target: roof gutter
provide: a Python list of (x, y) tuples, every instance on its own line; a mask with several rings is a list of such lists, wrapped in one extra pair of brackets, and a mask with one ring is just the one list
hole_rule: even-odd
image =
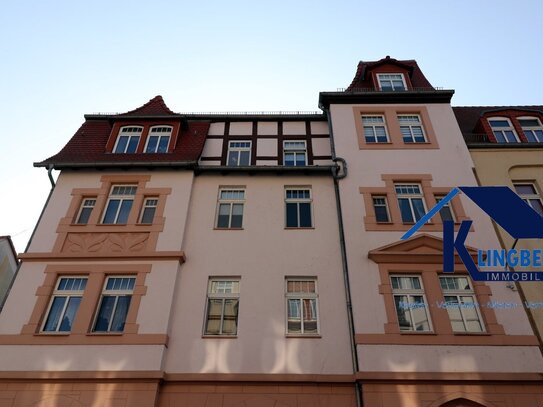
[(139, 168), (144, 168), (148, 167), (189, 168), (191, 169), (197, 167), (198, 163), (197, 161), (150, 161), (142, 162), (92, 162), (84, 163), (78, 162), (42, 163), (34, 163), (33, 167), (44, 167), (57, 170), (69, 168), (124, 168), (128, 167)]

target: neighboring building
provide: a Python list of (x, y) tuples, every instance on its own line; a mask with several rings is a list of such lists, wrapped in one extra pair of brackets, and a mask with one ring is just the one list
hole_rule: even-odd
[[(308, 406), (389, 406), (512, 406), (515, 400), (524, 400), (526, 405), (542, 402), (541, 385), (543, 359), (524, 310), (438, 308), (440, 302), (468, 304), (489, 301), (520, 302), (518, 294), (501, 283), (471, 283), (459, 261), (454, 275), (442, 276), (441, 221), (434, 218), (412, 239), (400, 242), (401, 234), (456, 185), (476, 185), (472, 162), (449, 103), (454, 92), (434, 89), (414, 62), (389, 59), (359, 65), (353, 84), (344, 92), (321, 92), (319, 101), (325, 113), (225, 114), (173, 114), (159, 95), (138, 109), (119, 115), (87, 115), (80, 129), (57, 155), (35, 165), (61, 171), (26, 254), (0, 319), (0, 400), (11, 406)], [(461, 196), (441, 211), (442, 218), (475, 220), (468, 244), (479, 249), (499, 245), (490, 220), (472, 203)]]
[[(480, 249), (500, 247), (489, 217), (464, 196), (458, 196), (409, 240), (401, 241), (401, 236), (455, 186), (477, 185), (472, 162), (450, 104), (453, 91), (435, 89), (425, 77), (415, 61), (399, 61), (388, 58), (374, 62), (361, 62), (350, 86), (344, 92), (324, 92), (320, 94), (320, 105), (329, 114), (336, 154), (348, 163), (347, 176), (339, 181), (358, 358), (357, 379), (361, 384), (365, 406), (436, 406), (495, 405), (512, 406), (514, 399), (523, 399), (526, 406), (541, 403), (541, 385), (542, 359), (537, 340), (523, 309), (470, 308), (469, 303), (485, 304), (489, 301), (521, 303), (520, 298), (503, 283), (480, 283), (471, 281), (460, 261), (454, 274), (443, 276), (442, 235), (442, 218), (460, 221), (469, 218), (474, 222), (466, 244)], [(445, 301), (463, 305), (446, 309), (437, 305)]]
[[(454, 111), (474, 163), (476, 176), (481, 185), (507, 185), (519, 195), (533, 209), (543, 216), (543, 203), (542, 199), (543, 175), (543, 106), (479, 106), (475, 107), (455, 107)], [(527, 301), (536, 305), (527, 308), (540, 340), (543, 334), (543, 282), (520, 283), (521, 293)], [(514, 239), (500, 227), (496, 225), (496, 231), (504, 248), (510, 250), (514, 245), (516, 249), (542, 249), (542, 240), (531, 239), (521, 240), (515, 243)]]
[(12, 242), (10, 236), (0, 236), (0, 313), (15, 275), (18, 265), (17, 254)]

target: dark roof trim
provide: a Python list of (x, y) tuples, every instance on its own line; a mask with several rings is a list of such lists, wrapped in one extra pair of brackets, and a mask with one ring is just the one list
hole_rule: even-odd
[(450, 103), (451, 99), (454, 94), (454, 90), (430, 90), (426, 91), (412, 91), (390, 92), (319, 92), (319, 107), (324, 109), (329, 107), (330, 104), (346, 104), (365, 103), (369, 104), (376, 103), (390, 104), (405, 103)]
[(139, 116), (132, 115), (128, 116), (124, 115), (104, 114), (85, 114), (84, 117), (87, 120), (140, 120), (173, 120), (171, 119), (205, 121), (220, 120), (233, 121), (250, 120), (269, 121), (286, 120), (297, 121), (304, 120), (325, 121), (327, 116), (323, 113), (307, 114), (291, 114), (287, 113), (283, 114), (235, 113), (189, 113), (185, 114), (174, 114), (167, 116)]
[(161, 161), (157, 162), (153, 161), (144, 161), (140, 162), (87, 162), (89, 163), (75, 162), (70, 163), (62, 162), (57, 163), (51, 162), (35, 162), (32, 166), (37, 167), (51, 168), (57, 170), (71, 168), (83, 169), (94, 168), (109, 168), (113, 167), (118, 168), (132, 168), (136, 167), (141, 168), (155, 167), (186, 168), (193, 168), (198, 165), (196, 161)]
[(298, 167), (274, 166), (235, 166), (237, 167), (229, 166), (197, 166), (195, 170), (196, 173), (225, 173), (234, 174), (259, 173), (302, 174), (311, 175), (328, 174), (332, 176), (337, 167), (334, 164), (329, 166), (302, 166)]
[(504, 143), (484, 142), (486, 143), (480, 142), (466, 142), (468, 149), (526, 149), (543, 150), (543, 143)]

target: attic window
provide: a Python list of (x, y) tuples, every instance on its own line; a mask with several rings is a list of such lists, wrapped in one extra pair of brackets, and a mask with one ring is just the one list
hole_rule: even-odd
[(505, 118), (489, 118), (488, 121), (492, 129), (494, 135), (498, 143), (515, 143), (519, 142), (518, 137), (509, 119)]
[(149, 136), (147, 140), (147, 144), (145, 150), (146, 153), (167, 153), (172, 131), (172, 126), (155, 126), (150, 129)]
[(139, 143), (143, 129), (143, 127), (137, 127), (129, 126), (121, 128), (113, 152), (116, 153), (135, 153), (139, 144)]
[(377, 74), (378, 83), (381, 91), (404, 91), (408, 89), (405, 82), (404, 75), (400, 73), (394, 73), (392, 74)]

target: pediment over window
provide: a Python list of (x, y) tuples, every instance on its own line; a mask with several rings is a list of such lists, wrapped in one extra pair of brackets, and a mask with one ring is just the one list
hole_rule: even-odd
[[(394, 243), (371, 250), (367, 256), (376, 263), (414, 263), (443, 264), (443, 239), (429, 234), (422, 233), (407, 240), (394, 242)], [(474, 259), (477, 255), (477, 249), (472, 247), (465, 246)], [(459, 263), (463, 262), (455, 252), (455, 263)]]

